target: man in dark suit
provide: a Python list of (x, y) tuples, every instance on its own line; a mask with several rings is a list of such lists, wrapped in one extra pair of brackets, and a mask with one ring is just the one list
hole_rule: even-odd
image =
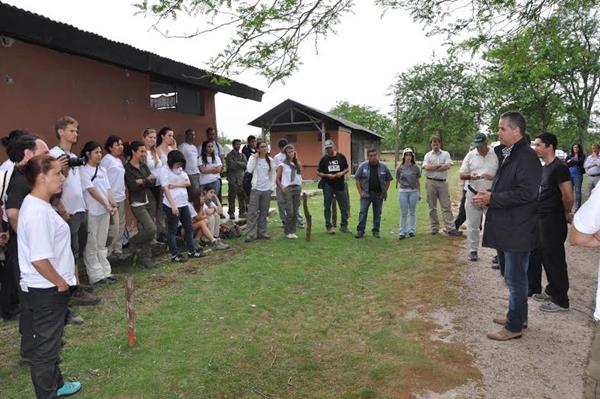
[(525, 136), (526, 121), (523, 115), (518, 112), (506, 112), (499, 119), (499, 140), (505, 147), (502, 151), (502, 160), (490, 191), (481, 191), (472, 199), (475, 206), (488, 206), (482, 245), (502, 252), (504, 256), (504, 278), (509, 291), (509, 306), (506, 316), (496, 317), (492, 321), (505, 327), (500, 331), (488, 333), (487, 337), (494, 340), (505, 341), (522, 337), (522, 329), (526, 326), (528, 313), (527, 303), (528, 295), (528, 279), (527, 272), (530, 252), (535, 248), (537, 229), (537, 200), (541, 178), (542, 168), (535, 152), (531, 149), (529, 139)]

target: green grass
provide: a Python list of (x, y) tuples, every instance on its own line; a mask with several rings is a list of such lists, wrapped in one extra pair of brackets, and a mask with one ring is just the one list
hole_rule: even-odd
[[(104, 300), (101, 306), (77, 309), (87, 322), (81, 327), (67, 327), (65, 337), (67, 341), (61, 366), (66, 379), (80, 379), (84, 387), (80, 398), (406, 398), (412, 393), (427, 389), (443, 391), (480, 377), (463, 346), (430, 340), (435, 324), (418, 316), (431, 310), (457, 303), (460, 282), (458, 273), (462, 266), (455, 261), (457, 239), (429, 235), (426, 204), (421, 200), (418, 210), (417, 238), (397, 241), (398, 210), (397, 193), (393, 189), (384, 207), (380, 240), (367, 235), (362, 241), (344, 234), (328, 235), (324, 232), (321, 196), (308, 199), (314, 223), (312, 242), (285, 240), (276, 217), (268, 222), (273, 239), (246, 244), (239, 240), (233, 242), (233, 249), (182, 265), (167, 264), (152, 272), (129, 268), (116, 269), (117, 273), (132, 273), (135, 278), (138, 345), (132, 349), (127, 346), (124, 290), (122, 285), (96, 290)], [(18, 334), (15, 323), (4, 323), (0, 328), (0, 391), (4, 399), (33, 397), (28, 368), (18, 366)], [(352, 184), (351, 228), (357, 225), (358, 201)]]

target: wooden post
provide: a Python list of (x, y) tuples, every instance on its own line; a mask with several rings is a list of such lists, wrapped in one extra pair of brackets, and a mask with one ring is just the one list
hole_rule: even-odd
[(309, 211), (308, 204), (308, 198), (307, 194), (303, 192), (302, 195), (303, 207), (306, 225), (306, 238), (305, 236), (306, 241), (310, 241), (311, 239), (312, 223), (312, 217)]
[(129, 275), (126, 280), (126, 297), (127, 307), (126, 311), (127, 315), (127, 326), (128, 344), (130, 348), (136, 345), (137, 338), (136, 335), (135, 325), (134, 298), (134, 291), (133, 278)]

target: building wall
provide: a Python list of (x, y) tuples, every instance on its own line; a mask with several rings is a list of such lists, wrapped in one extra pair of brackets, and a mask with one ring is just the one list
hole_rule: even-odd
[[(182, 140), (183, 131), (188, 128), (195, 128), (201, 141), (207, 128), (216, 126), (214, 91), (201, 91), (204, 98), (204, 115), (186, 114), (173, 111), (164, 111), (152, 109), (149, 104), (150, 78), (147, 74), (128, 70), (116, 66), (18, 41), (14, 41), (10, 47), (0, 46), (0, 136), (4, 136), (12, 129), (25, 129), (42, 135), (51, 147), (55, 144), (54, 123), (60, 116), (71, 115), (80, 122), (79, 143), (74, 152), (78, 151), (87, 140), (94, 140), (104, 143), (105, 138), (112, 133), (118, 133), (126, 140), (139, 139), (144, 128), (149, 127), (159, 129), (163, 126), (171, 126), (175, 131), (178, 142)], [(0, 159), (7, 156), (0, 150)]]
[[(319, 131), (315, 129), (310, 131), (284, 132), (270, 132), (271, 147), (274, 155), (277, 151), (277, 143), (281, 138), (285, 138), (292, 135), (296, 137), (297, 141), (294, 144), (298, 153), (298, 156), (303, 166), (302, 178), (306, 180), (314, 180), (318, 179), (317, 172), (319, 161), (323, 155), (322, 148), (322, 143), (319, 139), (320, 135)], [(328, 137), (335, 142), (339, 151), (345, 155), (350, 165), (351, 163), (351, 132), (341, 127), (337, 130), (327, 130)]]

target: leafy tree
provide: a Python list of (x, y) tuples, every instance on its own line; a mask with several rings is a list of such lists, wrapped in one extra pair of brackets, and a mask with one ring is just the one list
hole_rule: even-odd
[(349, 121), (363, 126), (375, 132), (384, 136), (382, 143), (382, 149), (393, 149), (395, 143), (394, 139), (395, 135), (394, 125), (392, 119), (372, 107), (364, 105), (359, 105), (351, 104), (346, 101), (338, 101), (334, 107), (328, 112), (345, 119)]
[(453, 57), (436, 62), (419, 64), (398, 76), (394, 93), (399, 109), (400, 141), (402, 146), (414, 146), (423, 151), (427, 149), (429, 138), (433, 135), (439, 136), (445, 148), (455, 156), (463, 156), (467, 151), (469, 142), (480, 127), (484, 118), (483, 83), (479, 75), (467, 64), (457, 62)]

